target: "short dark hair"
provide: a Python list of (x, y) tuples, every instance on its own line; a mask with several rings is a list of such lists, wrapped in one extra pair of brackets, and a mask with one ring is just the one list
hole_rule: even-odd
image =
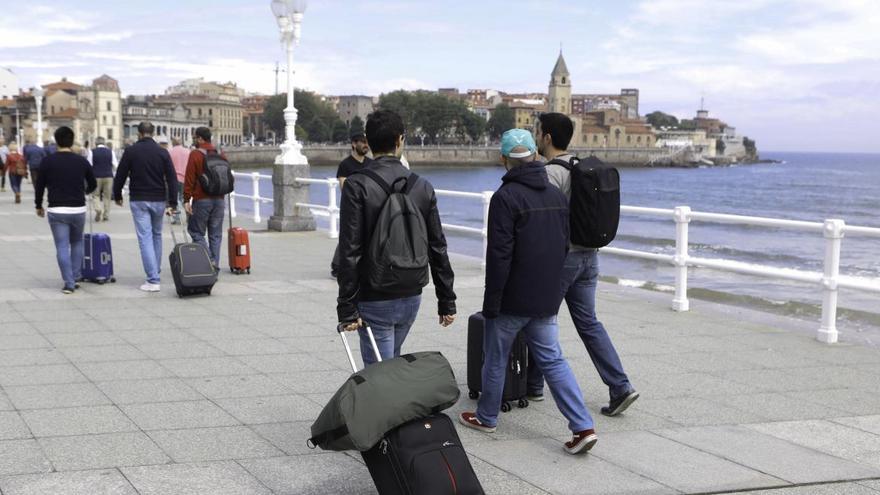
[(139, 133), (143, 135), (152, 135), (155, 129), (153, 124), (148, 121), (143, 121), (138, 124), (137, 128)]
[(204, 126), (200, 126), (195, 131), (195, 136), (201, 138), (206, 141), (210, 143), (212, 136), (210, 128)]
[(65, 148), (69, 148), (73, 146), (74, 140), (74, 131), (70, 128), (66, 126), (61, 126), (55, 131), (54, 136), (55, 141), (58, 147)]
[(404, 134), (405, 130), (403, 120), (396, 112), (389, 110), (377, 110), (368, 116), (365, 128), (365, 132), (368, 144), (374, 153), (386, 153), (394, 151), (396, 147), (397, 139)]
[(561, 113), (544, 113), (539, 116), (542, 136), (548, 134), (551, 136), (551, 140), (554, 148), (565, 151), (568, 148), (574, 132), (574, 126), (572, 120), (567, 116)]

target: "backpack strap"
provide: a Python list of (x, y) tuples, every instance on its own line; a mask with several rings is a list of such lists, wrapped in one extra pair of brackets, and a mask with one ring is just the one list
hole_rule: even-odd
[(561, 166), (570, 172), (574, 166), (580, 159), (576, 157), (572, 157), (569, 162), (556, 158), (546, 163), (545, 165), (557, 165)]
[(389, 197), (394, 191), (396, 184), (402, 180), (406, 182), (401, 190), (402, 194), (408, 194), (420, 177), (416, 173), (411, 173), (407, 176), (399, 177), (390, 185), (377, 173), (371, 169), (363, 168), (351, 174), (364, 174), (378, 184)]

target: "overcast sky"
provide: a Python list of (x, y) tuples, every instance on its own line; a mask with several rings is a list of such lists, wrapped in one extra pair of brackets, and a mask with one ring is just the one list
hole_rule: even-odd
[[(478, 1), (312, 0), (305, 15), (302, 42), (296, 54), (297, 86), (327, 94), (375, 94), (396, 89), (493, 88), (511, 92), (545, 91), (561, 42), (576, 93), (612, 92), (628, 86), (641, 89), (641, 113), (659, 109), (684, 117), (693, 116), (703, 94), (712, 116), (721, 118), (756, 140), (761, 150), (845, 151), (880, 152), (877, 125), (880, 108), (880, 0), (612, 0), (482, 0)], [(16, 71), (23, 87), (67, 77), (82, 84), (105, 72), (119, 80), (124, 94), (159, 93), (181, 79), (203, 76), (210, 80), (233, 81), (251, 92), (273, 93), (275, 60), (284, 61), (269, 0), (151, 0), (147, 2), (80, 0), (1, 0), (0, 65)]]

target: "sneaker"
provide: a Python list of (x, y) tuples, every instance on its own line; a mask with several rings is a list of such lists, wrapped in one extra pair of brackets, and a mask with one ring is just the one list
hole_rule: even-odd
[(564, 448), (569, 454), (576, 455), (590, 450), (597, 442), (598, 438), (593, 429), (589, 429), (580, 432), (574, 433), (572, 439), (564, 444)]
[(525, 396), (528, 401), (533, 402), (539, 402), (544, 401), (544, 397), (543, 393), (527, 393), (527, 395)]
[(107, 222), (109, 221), (109, 217), (105, 215), (104, 217), (103, 215), (102, 221)]
[(74, 285), (74, 289), (77, 290), (78, 290), (82, 287), (81, 286), (79, 283), (75, 283)]
[(463, 425), (476, 430), (486, 433), (494, 433), (497, 427), (484, 425), (476, 416), (476, 414), (472, 412), (462, 412), (459, 416), (459, 422)]
[(159, 292), (160, 290), (160, 284), (154, 284), (147, 282), (140, 286), (139, 289), (146, 292)]
[(610, 401), (609, 405), (601, 408), (600, 412), (606, 416), (616, 416), (624, 412), (635, 400), (639, 398), (639, 393), (632, 389), (631, 391)]
[(64, 286), (66, 287), (63, 287), (61, 292), (66, 295), (69, 295), (74, 293), (74, 288), (68, 287)]
[(102, 216), (99, 212), (97, 215), (96, 213), (95, 220), (93, 221), (97, 222), (101, 222)]

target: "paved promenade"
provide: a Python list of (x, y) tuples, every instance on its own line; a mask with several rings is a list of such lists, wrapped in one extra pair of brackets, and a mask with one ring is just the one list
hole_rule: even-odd
[[(24, 204), (14, 206), (10, 192), (0, 194), (0, 489), (1, 495), (43, 494), (370, 494), (375, 490), (359, 455), (308, 450), (305, 444), (311, 422), (347, 374), (348, 364), (335, 331), (335, 283), (327, 273), (334, 242), (321, 233), (283, 234), (253, 231), (254, 270), (249, 277), (223, 272), (212, 296), (178, 300), (165, 261), (161, 294), (139, 293), (143, 275), (128, 208), (116, 208), (100, 230), (112, 233), (118, 283), (100, 286), (87, 284), (74, 295), (63, 296), (48, 225), (34, 215), (29, 183)], [(489, 494), (652, 494), (744, 492), (774, 494), (880, 494), (880, 351), (854, 345), (824, 345), (812, 340), (813, 324), (695, 301), (691, 312), (679, 315), (669, 310), (668, 295), (602, 284), (598, 309), (642, 398), (621, 418), (605, 418), (597, 413), (607, 396), (566, 314), (561, 317), (563, 345), (597, 420), (598, 444), (590, 454), (573, 458), (562, 451), (566, 424), (550, 400), (501, 415), (497, 434), (459, 431), (481, 481)], [(465, 392), (466, 316), (481, 306), (482, 279), (477, 261), (454, 257), (460, 318), (447, 330), (436, 325), (436, 302), (430, 289), (404, 350), (440, 350), (450, 359), (462, 386), (462, 400), (448, 414), (475, 407)], [(166, 254), (172, 243), (166, 229)]]

